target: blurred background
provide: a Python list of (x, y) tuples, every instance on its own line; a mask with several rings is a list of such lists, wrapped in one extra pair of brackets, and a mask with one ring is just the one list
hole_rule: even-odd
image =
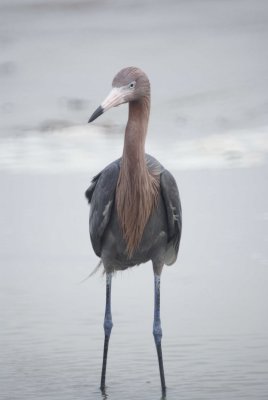
[(153, 307), (153, 273), (149, 264), (118, 274), (113, 281), (113, 327), (107, 373), (107, 396), (98, 391), (102, 356), (105, 281), (100, 274), (80, 283), (98, 263), (88, 238), (88, 207), (83, 195), (92, 177), (111, 161), (121, 156), (127, 115), (127, 105), (111, 110), (89, 126), (87, 120), (110, 90), (113, 77), (121, 68), (133, 65), (142, 68), (150, 78), (152, 90), (151, 114), (146, 149), (174, 174), (179, 185), (183, 209), (183, 232), (179, 259), (174, 267), (164, 269), (162, 276), (162, 308), (163, 348), (168, 390), (166, 399), (267, 399), (268, 391), (268, 232), (268, 45), (268, 3), (264, 0), (119, 1), (61, 0), (0, 0), (0, 327), (0, 399), (153, 399), (161, 399), (157, 362), (152, 335)]

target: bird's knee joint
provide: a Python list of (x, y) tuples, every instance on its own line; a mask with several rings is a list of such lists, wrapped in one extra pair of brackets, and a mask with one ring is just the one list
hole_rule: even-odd
[(109, 320), (105, 320), (104, 323), (103, 328), (104, 326), (104, 331), (106, 336), (110, 336), (113, 325), (112, 320), (108, 319)]
[(154, 325), (153, 330), (153, 334), (156, 345), (157, 344), (161, 343), (162, 335), (162, 330), (161, 325)]

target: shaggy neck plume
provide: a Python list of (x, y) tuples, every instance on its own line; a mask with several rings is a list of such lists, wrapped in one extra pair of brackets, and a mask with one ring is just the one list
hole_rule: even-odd
[(129, 116), (125, 134), (124, 148), (116, 194), (116, 204), (118, 216), (126, 243), (128, 256), (131, 257), (140, 243), (145, 227), (157, 201), (159, 189), (159, 181), (158, 177), (152, 175), (148, 170), (145, 157), (145, 142), (147, 131), (150, 109), (150, 97), (149, 95), (139, 100), (135, 101), (129, 103)]

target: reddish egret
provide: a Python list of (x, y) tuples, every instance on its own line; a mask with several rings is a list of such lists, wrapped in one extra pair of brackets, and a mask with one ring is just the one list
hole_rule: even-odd
[(112, 90), (108, 96), (92, 115), (88, 122), (93, 121), (110, 108), (125, 103), (129, 103), (129, 115), (125, 133), (124, 146), (122, 158), (114, 161), (93, 178), (91, 185), (86, 192), (86, 196), (91, 206), (90, 210), (89, 227), (92, 246), (97, 256), (101, 258), (106, 275), (106, 303), (104, 323), (104, 330), (105, 336), (100, 390), (104, 390), (109, 339), (113, 325), (111, 309), (111, 285), (113, 272), (131, 267), (151, 260), (153, 265), (155, 293), (153, 332), (158, 358), (162, 392), (166, 390), (161, 343), (162, 333), (160, 317), (160, 277), (164, 264), (169, 265), (173, 264), (176, 260), (179, 248), (182, 222), (181, 215), (181, 207), (178, 189), (174, 177), (156, 159), (145, 153), (145, 144), (150, 108), (150, 83), (145, 73), (136, 67), (129, 67), (120, 71), (115, 77), (112, 84)]

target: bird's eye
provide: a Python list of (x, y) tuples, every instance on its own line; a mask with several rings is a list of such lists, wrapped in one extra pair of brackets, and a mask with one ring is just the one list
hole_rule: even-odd
[(133, 83), (132, 81), (129, 85), (129, 88), (133, 89), (135, 87), (136, 83), (134, 80)]

